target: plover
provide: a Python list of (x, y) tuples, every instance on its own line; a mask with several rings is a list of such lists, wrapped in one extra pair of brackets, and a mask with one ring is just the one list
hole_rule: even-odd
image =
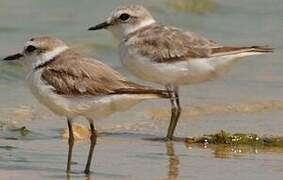
[(74, 143), (74, 138), (72, 126), (72, 119), (78, 116), (84, 116), (89, 120), (91, 134), (89, 154), (84, 173), (89, 173), (93, 152), (96, 142), (96, 132), (93, 120), (101, 118), (111, 114), (116, 111), (123, 111), (143, 100), (149, 99), (166, 98), (170, 98), (166, 90), (155, 89), (128, 81), (119, 73), (107, 65), (97, 60), (90, 58), (86, 58), (75, 52), (71, 49), (62, 41), (56, 38), (44, 36), (46, 37), (40, 37), (32, 38), (25, 44), (23, 52), (4, 58), (5, 61), (16, 60), (20, 60), (26, 66), (29, 71), (27, 81), (32, 93), (42, 104), (46, 106), (57, 115), (67, 117), (69, 133), (69, 146), (67, 168), (67, 172), (70, 172), (71, 165), (72, 151)]
[(106, 29), (113, 33), (116, 38), (120, 41), (119, 48), (120, 59), (123, 65), (133, 74), (142, 79), (163, 85), (169, 90), (174, 91), (171, 95), (172, 114), (170, 123), (167, 134), (167, 139), (172, 140), (174, 133), (181, 111), (178, 92), (178, 86), (180, 85), (201, 83), (215, 78), (227, 71), (238, 60), (244, 57), (252, 55), (268, 53), (274, 51), (270, 48), (257, 46), (244, 47), (228, 46), (224, 46), (192, 32), (182, 30), (174, 27), (164, 26), (157, 22), (146, 8), (140, 5), (127, 5), (116, 8), (107, 19), (106, 21), (88, 29), (93, 30)]

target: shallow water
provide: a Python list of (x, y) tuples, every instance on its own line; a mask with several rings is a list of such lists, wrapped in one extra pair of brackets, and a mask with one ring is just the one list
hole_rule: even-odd
[[(196, 136), (216, 132), (222, 129), (231, 132), (245, 132), (263, 134), (282, 135), (283, 124), (282, 117), (283, 97), (282, 92), (283, 72), (282, 68), (283, 50), (282, 36), (283, 30), (283, 2), (279, 0), (243, 0), (239, 1), (225, 0), (207, 0), (191, 1), (179, 0), (175, 1), (157, 0), (122, 0), (108, 1), (86, 0), (77, 1), (73, 0), (48, 1), (28, 0), (16, 1), (0, 0), (0, 58), (20, 50), (24, 42), (34, 36), (49, 34), (61, 38), (85, 55), (97, 57), (137, 82), (143, 82), (130, 75), (121, 67), (116, 50), (117, 43), (108, 32), (88, 32), (87, 28), (102, 21), (114, 7), (122, 3), (137, 2), (146, 5), (162, 23), (176, 26), (200, 33), (218, 42), (229, 45), (269, 45), (276, 48), (276, 53), (246, 58), (238, 64), (225, 76), (210, 82), (193, 86), (185, 86), (181, 88), (181, 98), (184, 109), (176, 135), (181, 137)], [(99, 132), (104, 132), (99, 138), (95, 153), (95, 164), (92, 168), (93, 172), (88, 178), (79, 173), (83, 169), (88, 148), (88, 142), (82, 142), (75, 145), (74, 161), (78, 163), (73, 166), (74, 174), (67, 178), (64, 173), (67, 155), (67, 144), (62, 137), (63, 130), (66, 126), (66, 122), (53, 115), (47, 110), (39, 105), (24, 85), (23, 68), (16, 64), (5, 64), (0, 61), (0, 179), (147, 179), (269, 179), (283, 179), (283, 162), (282, 149), (262, 149), (242, 147), (231, 149), (225, 147), (203, 146), (188, 146), (181, 142), (169, 143), (147, 140), (153, 138), (162, 137), (167, 132), (169, 104), (165, 101), (144, 102), (128, 111), (114, 115), (96, 123)], [(25, 126), (33, 133), (23, 137), (7, 129)]]

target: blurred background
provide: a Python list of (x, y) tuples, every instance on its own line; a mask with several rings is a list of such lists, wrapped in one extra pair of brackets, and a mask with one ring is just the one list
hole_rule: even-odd
[[(132, 80), (157, 87), (157, 85), (142, 81), (132, 76), (121, 66), (117, 51), (118, 42), (107, 31), (88, 32), (87, 28), (103, 21), (115, 7), (123, 4), (136, 3), (146, 6), (160, 23), (181, 28), (198, 33), (221, 44), (245, 46), (256, 45), (268, 45), (275, 48), (275, 53), (266, 55), (245, 58), (224, 76), (212, 81), (198, 85), (181, 87), (181, 99), (184, 110), (175, 135), (182, 137), (198, 136), (209, 133), (214, 133), (222, 129), (232, 132), (244, 132), (261, 134), (282, 135), (283, 97), (282, 93), (283, 71), (282, 67), (283, 51), (282, 35), (283, 31), (283, 0), (241, 0), (237, 1), (229, 0), (96, 0), (20, 0), (0, 0), (0, 58), (22, 50), (24, 43), (32, 37), (46, 35), (58, 37), (82, 54), (96, 58), (108, 64)], [(218, 154), (214, 148), (206, 149), (202, 147), (188, 147), (181, 143), (166, 144), (144, 140), (144, 138), (161, 137), (165, 135), (169, 121), (170, 106), (169, 102), (161, 100), (141, 103), (128, 111), (116, 114), (96, 123), (99, 132), (106, 133), (99, 140), (96, 150), (96, 165), (93, 169), (95, 173), (91, 177), (101, 179), (180, 179), (237, 179), (241, 178), (264, 179), (271, 177), (281, 180), (283, 173), (282, 151), (266, 150), (257, 154), (255, 150), (248, 149), (243, 153), (224, 149), (224, 153), (233, 153), (220, 159), (214, 154)], [(25, 176), (30, 179), (65, 179), (64, 173), (67, 149), (67, 143), (62, 139), (63, 130), (66, 126), (65, 120), (55, 116), (34, 99), (25, 85), (25, 79), (23, 67), (15, 63), (0, 63), (0, 166), (1, 178), (12, 179)], [(76, 153), (74, 157), (78, 162), (72, 169), (83, 169), (88, 143), (83, 141), (77, 145)], [(32, 133), (25, 137), (20, 136), (10, 129), (26, 126)], [(84, 179), (84, 176), (76, 175), (72, 179)], [(14, 147), (7, 151), (6, 146)]]

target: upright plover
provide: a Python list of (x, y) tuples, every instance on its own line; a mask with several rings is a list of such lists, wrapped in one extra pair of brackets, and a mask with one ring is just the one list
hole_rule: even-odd
[(78, 116), (83, 116), (87, 118), (90, 125), (91, 135), (90, 139), (91, 143), (87, 162), (84, 173), (89, 173), (93, 151), (96, 143), (96, 132), (93, 120), (104, 117), (111, 114), (116, 111), (120, 111), (125, 110), (143, 100), (149, 99), (166, 98), (171, 98), (166, 90), (154, 89), (128, 81), (119, 73), (107, 65), (101, 62), (91, 58), (86, 58), (70, 49), (63, 41), (55, 38), (47, 37), (37, 37), (31, 39), (25, 44), (23, 52), (7, 57), (3, 60), (9, 61), (19, 59), (26, 66), (29, 71), (27, 81), (32, 93), (40, 102), (46, 106), (57, 115), (67, 117), (69, 132), (69, 148), (68, 155), (67, 172), (70, 172), (71, 165), (72, 151), (74, 142), (74, 138), (72, 126), (72, 119)]
[(140, 5), (129, 5), (116, 8), (107, 19), (106, 21), (88, 29), (93, 30), (106, 29), (112, 32), (116, 38), (120, 41), (119, 48), (120, 59), (122, 63), (128, 70), (139, 78), (163, 85), (169, 90), (174, 91), (171, 95), (172, 115), (166, 138), (172, 140), (174, 133), (181, 111), (178, 92), (178, 86), (181, 85), (199, 83), (213, 79), (224, 73), (238, 60), (244, 57), (252, 55), (268, 53), (274, 51), (270, 48), (257, 46), (244, 47), (228, 46), (224, 46), (192, 32), (182, 30), (174, 27), (164, 26), (160, 24), (155, 20), (147, 9)]

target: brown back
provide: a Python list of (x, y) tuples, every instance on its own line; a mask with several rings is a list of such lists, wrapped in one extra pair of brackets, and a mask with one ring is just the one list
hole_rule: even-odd
[(165, 91), (161, 90), (156, 90), (151, 88), (127, 81), (125, 79), (121, 74), (114, 70), (110, 67), (94, 59), (87, 58), (83, 58), (78, 54), (70, 50), (68, 50), (63, 53), (57, 57), (50, 63), (43, 67), (42, 79), (47, 83), (54, 87), (54, 90), (57, 94), (66, 95), (78, 96), (83, 95), (92, 95), (97, 96), (101, 95), (118, 94), (152, 94), (163, 95)]

